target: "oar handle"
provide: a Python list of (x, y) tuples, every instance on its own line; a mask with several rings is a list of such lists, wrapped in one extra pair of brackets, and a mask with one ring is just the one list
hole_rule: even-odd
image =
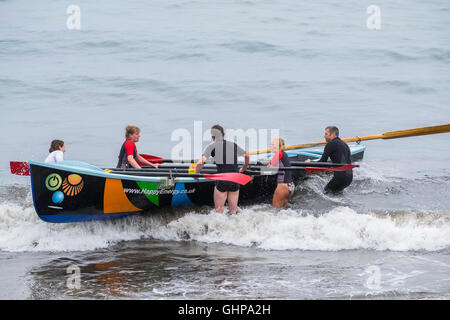
[(268, 172), (289, 171), (304, 171), (302, 170), (311, 171), (345, 171), (350, 170), (354, 168), (359, 167), (359, 165), (349, 164), (341, 164), (337, 166), (319, 167), (310, 166), (298, 167), (270, 167), (254, 166), (249, 168), (249, 170), (258, 170)]
[[(143, 167), (141, 168), (103, 168), (103, 170), (120, 173), (128, 174), (128, 172), (155, 172), (168, 173), (166, 174), (173, 173), (184, 173), (182, 174), (192, 173), (189, 168), (181, 168), (183, 167), (175, 168), (159, 168), (147, 167)], [(218, 169), (214, 168), (203, 168), (200, 173), (216, 173)]]
[(309, 162), (297, 161), (290, 161), (291, 166), (298, 167), (337, 167), (347, 165), (347, 163), (341, 163), (323, 162), (319, 162), (313, 161)]
[(156, 172), (141, 170), (142, 171), (116, 170), (110, 170), (109, 173), (115, 174), (119, 174), (135, 176), (142, 176), (147, 177), (145, 176), (156, 177), (186, 177), (201, 178), (205, 175), (198, 173), (192, 173), (192, 174), (185, 172), (185, 173), (166, 171), (156, 171)]

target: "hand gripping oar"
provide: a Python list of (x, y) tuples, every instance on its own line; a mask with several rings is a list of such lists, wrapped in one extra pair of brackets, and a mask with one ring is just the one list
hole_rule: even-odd
[[(390, 139), (401, 138), (442, 133), (450, 132), (450, 124), (446, 124), (444, 125), (432, 126), (426, 127), (394, 131), (385, 132), (385, 133), (368, 136), (348, 138), (342, 139), (342, 141), (347, 142), (358, 142), (367, 140), (382, 139)], [(285, 150), (301, 149), (324, 145), (328, 142), (322, 141), (313, 143), (301, 144), (286, 146)], [(249, 154), (256, 154), (269, 153), (272, 151), (269, 149), (260, 149), (258, 150), (250, 151)]]

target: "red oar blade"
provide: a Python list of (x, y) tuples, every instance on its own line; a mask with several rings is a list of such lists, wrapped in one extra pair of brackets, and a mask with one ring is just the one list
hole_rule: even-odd
[(348, 164), (349, 165), (345, 165), (338, 167), (333, 168), (319, 167), (307, 167), (305, 168), (306, 172), (310, 172), (329, 171), (347, 171), (359, 166), (360, 165), (356, 165)]
[(152, 155), (142, 154), (140, 154), (144, 159), (150, 162), (155, 163), (162, 163), (164, 159), (163, 158)]
[(217, 174), (203, 174), (204, 178), (213, 180), (228, 181), (234, 182), (239, 184), (241, 185), (245, 185), (253, 179), (249, 176), (241, 173), (219, 173)]
[(29, 163), (27, 162), (14, 161), (10, 161), (10, 169), (12, 174), (25, 176), (29, 176), (30, 174), (30, 170)]

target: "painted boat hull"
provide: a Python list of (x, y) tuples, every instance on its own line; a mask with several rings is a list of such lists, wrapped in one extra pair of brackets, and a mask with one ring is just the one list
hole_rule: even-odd
[[(113, 174), (85, 163), (66, 161), (56, 164), (47, 164), (40, 162), (30, 161), (30, 173), (34, 206), (39, 218), (47, 222), (62, 223), (87, 221), (119, 218), (134, 214), (148, 214), (160, 212), (161, 208), (184, 206), (213, 206), (213, 194), (215, 182), (204, 178), (197, 179), (188, 177), (169, 179), (165, 177), (148, 177)], [(254, 176), (252, 181), (240, 189), (239, 204), (244, 205), (264, 201), (271, 198), (276, 187), (276, 176), (272, 175)], [(353, 159), (361, 159), (365, 148), (361, 147), (352, 151)], [(306, 176), (302, 170), (294, 174), (294, 181), (297, 185)], [(312, 154), (307, 154), (308, 158), (318, 159), (321, 155), (310, 150)], [(290, 159), (299, 159), (300, 152), (294, 153), (289, 153)]]

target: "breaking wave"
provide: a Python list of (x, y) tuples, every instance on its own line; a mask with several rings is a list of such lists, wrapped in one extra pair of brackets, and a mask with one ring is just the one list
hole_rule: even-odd
[(436, 251), (448, 248), (450, 244), (450, 212), (443, 211), (435, 212), (359, 212), (347, 207), (339, 206), (323, 214), (291, 209), (277, 210), (265, 205), (242, 208), (238, 215), (219, 214), (212, 211), (207, 213), (191, 211), (184, 212), (170, 212), (154, 216), (135, 216), (116, 221), (60, 224), (51, 224), (39, 220), (31, 206), (22, 206), (12, 203), (1, 203), (0, 208), (0, 250), (7, 251), (82, 251), (108, 247), (122, 241), (138, 240), (143, 238), (170, 241), (195, 241), (257, 248), (267, 250), (319, 250), (330, 251), (362, 249), (404, 251), (417, 250)]

